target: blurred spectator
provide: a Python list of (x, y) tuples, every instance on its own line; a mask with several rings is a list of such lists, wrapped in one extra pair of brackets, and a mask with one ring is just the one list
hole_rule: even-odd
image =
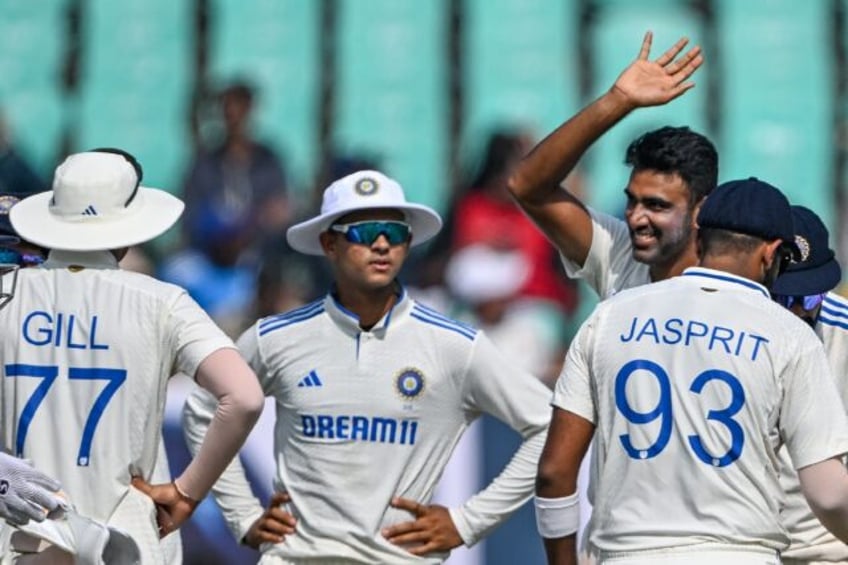
[(543, 234), (513, 201), (507, 189), (506, 183), (512, 169), (533, 144), (531, 138), (524, 132), (497, 131), (489, 139), (479, 172), (474, 180), (456, 202), (450, 222), (452, 233), (452, 246), (454, 250), (476, 243), (485, 243), (497, 249), (520, 251), (530, 264), (530, 272), (519, 292), (521, 296), (545, 299), (557, 304), (564, 314), (572, 314), (577, 304), (576, 285), (567, 279), (560, 265), (556, 251)]
[(165, 259), (160, 270), (160, 279), (183, 287), (228, 335), (235, 336), (243, 330), (251, 315), (250, 309), (256, 296), (258, 264), (256, 254), (248, 251), (254, 227), (247, 211), (238, 216), (224, 210), (209, 201), (196, 202), (194, 212), (186, 224), (190, 240), (197, 243)]
[(531, 275), (532, 267), (525, 255), (516, 250), (500, 250), (485, 244), (472, 244), (454, 253), (447, 264), (445, 278), (449, 292), (468, 310), (459, 316), (485, 331), (505, 356), (549, 385), (555, 380), (564, 355), (559, 316), (551, 316), (545, 301), (520, 297), (519, 292)]
[[(271, 148), (254, 138), (251, 131), (251, 115), (254, 105), (254, 89), (246, 83), (236, 82), (223, 89), (219, 99), (224, 128), (223, 141), (208, 150), (202, 150), (191, 165), (184, 188), (186, 207), (184, 226), (198, 226), (198, 220), (196, 216), (204, 210), (204, 205), (221, 218), (246, 219), (253, 227), (248, 247), (257, 246), (282, 232), (290, 218), (285, 171), (280, 158)], [(198, 232), (186, 231), (189, 245), (198, 246), (204, 244), (196, 239)]]
[(47, 190), (47, 185), (33, 170), (23, 157), (17, 152), (12, 143), (10, 133), (5, 121), (0, 117), (0, 193), (10, 194), (22, 198)]

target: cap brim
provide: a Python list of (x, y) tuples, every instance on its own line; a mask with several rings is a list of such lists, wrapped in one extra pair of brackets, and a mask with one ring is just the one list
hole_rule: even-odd
[(22, 239), (49, 249), (83, 251), (118, 249), (146, 242), (160, 235), (175, 224), (183, 212), (184, 204), (180, 199), (162, 190), (148, 187), (140, 187), (126, 214), (110, 218), (80, 216), (78, 220), (63, 219), (49, 211), (49, 204), (53, 191), (36, 194), (21, 201), (10, 209), (10, 219), (12, 226)]
[(442, 221), (439, 215), (433, 210), (426, 206), (414, 204), (404, 204), (402, 205), (380, 206), (363, 206), (346, 209), (342, 211), (318, 216), (309, 220), (291, 226), (287, 231), (286, 236), (288, 244), (295, 250), (302, 253), (312, 255), (323, 255), (319, 237), (322, 232), (326, 231), (335, 220), (356, 210), (369, 209), (396, 209), (403, 212), (412, 230), (412, 246), (422, 244), (436, 235), (442, 227)]
[(837, 287), (841, 283), (842, 273), (839, 265), (835, 260), (831, 260), (826, 263), (815, 268), (793, 271), (786, 271), (777, 278), (771, 288), (772, 294), (792, 296), (805, 296), (825, 293)]

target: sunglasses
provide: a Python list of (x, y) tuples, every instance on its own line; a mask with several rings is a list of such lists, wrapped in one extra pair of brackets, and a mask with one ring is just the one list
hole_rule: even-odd
[(774, 295), (773, 299), (784, 307), (788, 309), (798, 304), (802, 305), (803, 310), (808, 311), (812, 310), (821, 304), (827, 294), (813, 294), (815, 295), (802, 296), (780, 295)]
[(330, 230), (344, 234), (348, 242), (367, 245), (372, 245), (381, 235), (385, 236), (390, 245), (400, 245), (409, 241), (412, 233), (410, 225), (404, 222), (396, 221), (362, 221), (346, 224), (335, 224), (330, 226)]
[(22, 267), (28, 267), (40, 265), (44, 262), (44, 258), (40, 254), (24, 253), (12, 248), (0, 247), (0, 264), (15, 265)]

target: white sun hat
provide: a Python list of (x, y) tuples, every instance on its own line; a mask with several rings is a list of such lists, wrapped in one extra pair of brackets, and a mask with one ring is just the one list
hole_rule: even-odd
[(148, 241), (161, 234), (175, 224), (183, 212), (184, 204), (180, 199), (162, 190), (140, 186), (141, 169), (130, 155), (109, 150), (71, 154), (55, 171), (52, 190), (25, 198), (11, 208), (9, 217), (13, 228), (23, 239), (50, 249), (80, 251), (119, 249)]
[(292, 226), (287, 231), (287, 241), (292, 248), (302, 253), (313, 255), (323, 255), (319, 237), (337, 219), (353, 211), (367, 209), (397, 209), (404, 213), (406, 222), (410, 224), (412, 231), (412, 245), (418, 245), (430, 239), (437, 234), (441, 227), (442, 221), (438, 213), (427, 206), (407, 202), (401, 184), (379, 172), (371, 170), (362, 170), (344, 177), (332, 183), (324, 192), (319, 216)]

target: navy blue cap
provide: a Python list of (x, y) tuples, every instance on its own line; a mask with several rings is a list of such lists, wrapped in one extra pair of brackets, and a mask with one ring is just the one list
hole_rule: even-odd
[(792, 296), (806, 296), (825, 293), (833, 289), (841, 282), (842, 272), (840, 266), (836, 260), (834, 251), (829, 247), (829, 234), (825, 225), (815, 213), (803, 206), (793, 206), (792, 211), (795, 233), (795, 240), (800, 252), (800, 260), (792, 262), (773, 284), (771, 290), (773, 294)]
[(777, 188), (754, 177), (748, 179), (728, 181), (716, 187), (706, 199), (700, 209), (697, 220), (698, 227), (720, 229), (758, 237), (769, 241), (777, 239), (783, 240), (799, 258), (800, 252), (795, 243), (795, 237), (790, 203), (784, 194)]

